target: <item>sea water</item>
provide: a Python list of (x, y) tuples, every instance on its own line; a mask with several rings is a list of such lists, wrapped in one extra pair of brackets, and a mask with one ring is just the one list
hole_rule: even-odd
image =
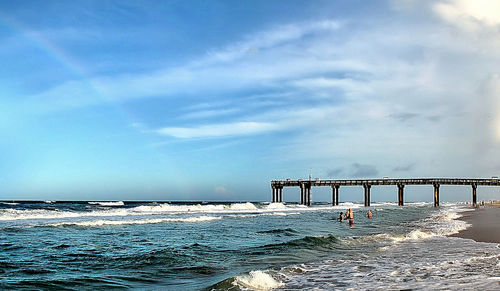
[[(295, 204), (267, 203), (220, 203), (90, 202), (57, 202), (47, 201), (39, 203), (0, 203), (0, 289), (20, 288), (35, 289), (67, 288), (72, 289), (107, 289), (114, 288), (188, 290), (336, 290), (464, 289), (498, 290), (500, 286), (500, 251), (496, 244), (478, 242), (447, 236), (469, 227), (466, 223), (457, 219), (465, 211), (471, 210), (459, 204), (446, 204), (436, 209), (429, 203), (407, 203), (403, 208), (391, 203), (375, 203), (367, 208), (355, 203), (343, 203), (333, 207), (327, 204), (314, 204), (311, 208)], [(355, 212), (354, 225), (337, 221), (340, 211), (345, 212), (349, 207)], [(373, 211), (373, 220), (364, 217), (369, 208)]]

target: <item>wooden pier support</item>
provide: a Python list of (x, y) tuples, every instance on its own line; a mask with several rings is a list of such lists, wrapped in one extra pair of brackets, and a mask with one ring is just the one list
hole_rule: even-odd
[(279, 187), (280, 186), (276, 187), (272, 187), (272, 202), (274, 203), (281, 202), (279, 203), (283, 202), (282, 193), (283, 187)]
[(440, 185), (439, 184), (435, 184), (433, 185), (434, 187), (434, 207), (438, 207), (439, 205), (439, 189)]
[(367, 184), (364, 184), (364, 206), (366, 207), (370, 206), (370, 191), (371, 185)]
[(398, 186), (398, 204), (399, 206), (403, 206), (404, 204), (404, 196), (403, 198), (404, 190), (404, 184), (400, 184), (396, 185)]
[(339, 205), (339, 191), (340, 185), (334, 185), (330, 188), (332, 188), (332, 206), (336, 206)]
[(311, 188), (311, 184), (306, 184), (306, 204), (304, 205), (311, 206), (312, 202)]
[(281, 186), (276, 186), (278, 187), (273, 187), (273, 203), (279, 203), (283, 202), (283, 194), (282, 196), (283, 187)]
[(309, 183), (303, 183), (300, 185), (301, 191), (301, 200), (300, 204), (310, 206), (312, 201), (311, 192), (311, 184)]
[(477, 204), (477, 196), (476, 194), (477, 186), (476, 184), (472, 184), (472, 202), (473, 206), (476, 206)]
[(340, 205), (339, 204), (339, 191), (340, 185), (335, 185), (336, 197), (336, 206)]
[(304, 205), (306, 205), (306, 207), (309, 203), (308, 199), (309, 199), (308, 189), (306, 185), (304, 188)]
[(301, 205), (305, 205), (305, 189), (304, 184), (301, 184), (300, 187), (301, 192), (300, 197), (300, 203)]

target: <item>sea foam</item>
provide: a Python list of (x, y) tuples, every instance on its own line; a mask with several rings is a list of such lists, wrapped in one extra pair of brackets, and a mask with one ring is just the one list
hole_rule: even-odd
[(252, 271), (247, 275), (236, 276), (233, 285), (254, 290), (270, 290), (284, 286), (283, 283), (276, 280), (270, 275), (262, 271), (258, 270), (256, 271)]
[(258, 208), (253, 204), (249, 202), (245, 202), (247, 203), (238, 203), (232, 204), (230, 205), (225, 207), (226, 209), (235, 210), (257, 210)]

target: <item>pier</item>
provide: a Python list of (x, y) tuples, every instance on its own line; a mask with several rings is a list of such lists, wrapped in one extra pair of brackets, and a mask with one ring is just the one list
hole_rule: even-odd
[(432, 185), (434, 188), (434, 207), (439, 206), (439, 190), (441, 185), (460, 185), (471, 186), (472, 190), (472, 204), (477, 205), (477, 186), (500, 186), (500, 181), (497, 177), (483, 179), (455, 178), (421, 178), (399, 179), (386, 178), (378, 179), (362, 179), (324, 180), (317, 178), (313, 180), (301, 180), (303, 179), (293, 180), (289, 179), (283, 180), (275, 180), (271, 181), (272, 195), (272, 202), (283, 202), (283, 187), (300, 187), (300, 204), (310, 206), (312, 202), (311, 188), (316, 186), (321, 187), (332, 187), (332, 205), (339, 205), (339, 190), (341, 186), (362, 186), (364, 189), (364, 205), (369, 207), (371, 201), (370, 192), (371, 186), (386, 185), (392, 185), (397, 186), (398, 205), (404, 206), (404, 189), (406, 185)]

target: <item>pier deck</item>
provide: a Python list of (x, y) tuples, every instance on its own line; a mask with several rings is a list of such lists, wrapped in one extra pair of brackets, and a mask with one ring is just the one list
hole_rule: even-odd
[(434, 206), (439, 206), (439, 189), (440, 185), (467, 185), (472, 187), (472, 202), (475, 206), (477, 202), (477, 196), (476, 192), (477, 186), (500, 186), (500, 181), (497, 176), (490, 178), (480, 178), (476, 179), (470, 178), (404, 178), (358, 179), (330, 179), (324, 180), (322, 179), (306, 180), (299, 179), (295, 180), (288, 179), (284, 180), (271, 180), (272, 196), (272, 202), (283, 202), (283, 195), (282, 191), (283, 187), (300, 187), (301, 191), (300, 202), (301, 204), (310, 206), (312, 201), (311, 188), (315, 186), (328, 186), (332, 188), (332, 205), (338, 205), (338, 200), (339, 188), (342, 186), (364, 186), (364, 201), (365, 206), (370, 206), (370, 192), (371, 186), (380, 185), (391, 185), (398, 186), (398, 205), (404, 206), (404, 187), (407, 185), (434, 185)]

